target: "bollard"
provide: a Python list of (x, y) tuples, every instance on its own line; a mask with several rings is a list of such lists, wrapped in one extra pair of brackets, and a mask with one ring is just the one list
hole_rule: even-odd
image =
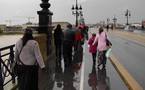
[(1, 61), (2, 60), (1, 55), (1, 51), (0, 53), (0, 90), (4, 90), (3, 87), (3, 81), (2, 74)]

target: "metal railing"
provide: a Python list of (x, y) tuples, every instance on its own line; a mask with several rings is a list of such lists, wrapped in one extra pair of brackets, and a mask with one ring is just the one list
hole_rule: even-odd
[(11, 82), (14, 84), (15, 83), (15, 79), (16, 77), (12, 71), (12, 69), (11, 71), (12, 65), (14, 61), (14, 49), (15, 45), (11, 45), (6, 47), (0, 48), (0, 90), (3, 90), (5, 85), (6, 85)]

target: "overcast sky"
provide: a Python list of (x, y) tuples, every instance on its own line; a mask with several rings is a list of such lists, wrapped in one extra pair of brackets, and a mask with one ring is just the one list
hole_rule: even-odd
[[(107, 18), (110, 18), (112, 22), (113, 15), (114, 16), (116, 16), (118, 20), (119, 23), (126, 23), (126, 19), (124, 15), (127, 8), (128, 9), (129, 9), (131, 13), (130, 23), (131, 22), (141, 22), (141, 20), (145, 19), (145, 0), (78, 0), (80, 5), (82, 5), (83, 9), (84, 16), (86, 24), (87, 23), (94, 23), (102, 21), (106, 21)], [(28, 17), (35, 17), (30, 21), (37, 22), (38, 22), (38, 18), (37, 11), (41, 10), (40, 6), (39, 5), (41, 2), (41, 0), (0, 0), (0, 23), (3, 24), (7, 23), (8, 25), (8, 21), (11, 20), (12, 22), (12, 24), (20, 24), (24, 23), (28, 21)], [(50, 10), (53, 12), (53, 21), (66, 21), (71, 23), (75, 23), (75, 16), (72, 15), (72, 13), (71, 8), (73, 3), (74, 5), (76, 0), (49, 0), (49, 1), (51, 4)]]

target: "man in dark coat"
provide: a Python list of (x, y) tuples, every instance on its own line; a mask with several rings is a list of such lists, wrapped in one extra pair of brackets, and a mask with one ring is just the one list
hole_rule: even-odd
[(72, 62), (72, 49), (74, 45), (75, 33), (76, 32), (72, 29), (72, 25), (70, 23), (69, 25), (68, 23), (67, 28), (68, 29), (64, 30), (64, 35), (63, 48), (63, 54), (65, 67), (67, 67), (71, 66)]

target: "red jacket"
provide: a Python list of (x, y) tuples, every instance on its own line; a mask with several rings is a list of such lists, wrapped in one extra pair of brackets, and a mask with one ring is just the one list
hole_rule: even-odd
[(89, 40), (88, 43), (90, 47), (89, 48), (89, 52), (92, 53), (96, 53), (97, 51), (97, 45), (95, 44), (96, 45), (92, 45), (94, 41), (96, 36), (92, 36)]
[(75, 40), (77, 41), (81, 41), (83, 38), (81, 32), (78, 30), (76, 30), (75, 35)]

